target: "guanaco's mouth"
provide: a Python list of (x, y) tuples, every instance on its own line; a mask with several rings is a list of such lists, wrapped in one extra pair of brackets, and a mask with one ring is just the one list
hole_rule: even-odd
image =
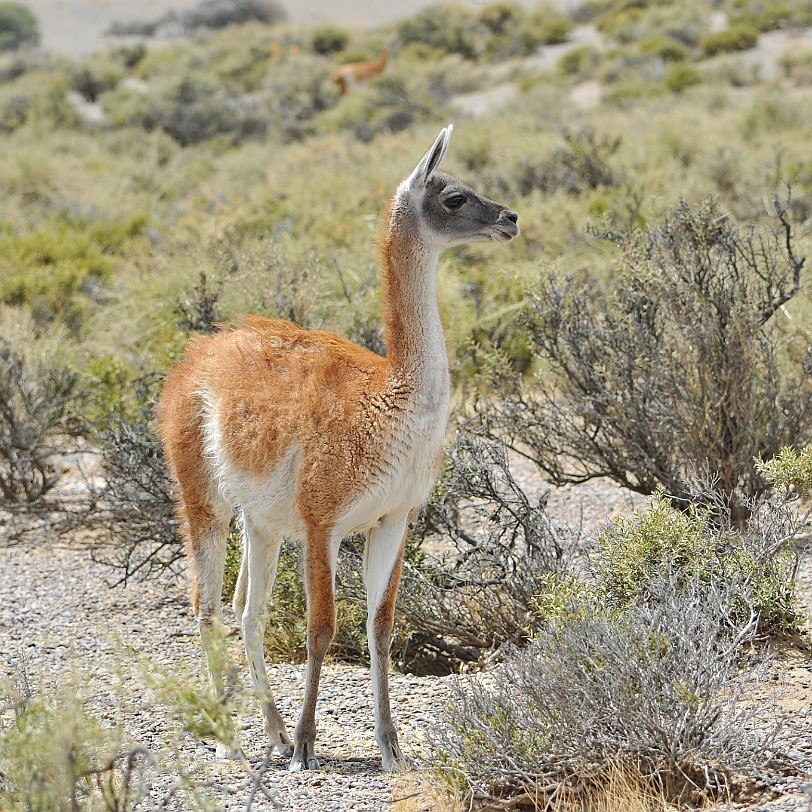
[(504, 223), (499, 223), (492, 228), (490, 236), (492, 240), (500, 242), (505, 242), (509, 241), (515, 237), (521, 232), (517, 224), (510, 222), (506, 222)]

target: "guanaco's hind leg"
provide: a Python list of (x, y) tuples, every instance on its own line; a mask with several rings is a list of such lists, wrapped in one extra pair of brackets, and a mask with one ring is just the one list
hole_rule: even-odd
[[(203, 514), (198, 522), (190, 522), (188, 548), (193, 586), (193, 602), (197, 617), (199, 631), (206, 656), (211, 687), (216, 698), (224, 702), (226, 691), (223, 671), (224, 665), (224, 653), (218, 649), (223, 637), (216, 628), (220, 622), (226, 547), (232, 511), (224, 504), (219, 510), (198, 511), (198, 515)], [(229, 736), (230, 742), (217, 742), (217, 758), (226, 758), (238, 755), (237, 735), (231, 731)]]
[(336, 620), (334, 594), (334, 587), (337, 557), (341, 538), (319, 528), (308, 528), (308, 534), (305, 558), (305, 579), (308, 609), (307, 660), (304, 703), (294, 734), (295, 747), (289, 768), (291, 772), (307, 769), (317, 770), (321, 767), (313, 751), (316, 735), (315, 714), (321, 670), (324, 658), (335, 633)]
[(370, 530), (365, 551), (365, 568), (368, 607), (367, 630), (375, 710), (375, 734), (382, 756), (382, 765), (385, 770), (392, 770), (401, 765), (403, 761), (391, 712), (388, 677), (390, 648), (396, 597), (400, 579), (408, 516), (384, 517), (380, 525)]
[[(282, 538), (280, 534), (266, 532), (253, 525), (248, 517), (244, 517), (243, 526), (244, 545), (241, 572), (245, 567), (244, 604), (241, 619), (246, 655), (253, 684), (262, 702), (265, 734), (269, 737), (271, 746), (292, 755), (292, 743), (277, 707), (269, 683), (264, 657), (264, 638), (265, 624), (264, 613), (273, 588)], [(235, 592), (235, 612), (238, 607), (239, 593)]]

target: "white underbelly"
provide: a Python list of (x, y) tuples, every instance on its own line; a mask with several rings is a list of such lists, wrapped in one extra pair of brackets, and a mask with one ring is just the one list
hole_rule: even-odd
[[(384, 516), (404, 515), (427, 500), (436, 479), (436, 462), (445, 431), (445, 418), (425, 413), (422, 417), (412, 414), (389, 441), (379, 460), (369, 468), (337, 518), (335, 533), (341, 537), (376, 526)], [(229, 463), (216, 420), (216, 412), (212, 410), (205, 425), (206, 450), (215, 487), (221, 498), (227, 500), (234, 510), (243, 512), (256, 525), (292, 538), (304, 538), (306, 526), (297, 505), (297, 485), (304, 452), (300, 446), (293, 446), (272, 470), (262, 475), (242, 470)]]

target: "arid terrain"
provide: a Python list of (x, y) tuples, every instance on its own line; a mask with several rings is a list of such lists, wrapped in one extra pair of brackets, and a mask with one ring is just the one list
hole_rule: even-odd
[[(103, 723), (120, 727), (126, 744), (137, 744), (157, 753), (174, 749), (183, 768), (210, 785), (211, 797), (225, 809), (244, 809), (252, 784), (240, 764), (215, 760), (213, 742), (185, 734), (178, 738), (177, 725), (153, 695), (145, 676), (153, 669), (200, 687), (205, 684), (205, 668), (194, 619), (188, 604), (184, 578), (144, 581), (111, 588), (112, 570), (92, 560), (88, 543), (53, 544), (41, 540), (0, 549), (0, 646), (8, 670), (23, 669), (41, 681), (37, 688), (78, 693)], [(391, 691), (404, 749), (413, 769), (393, 775), (381, 772), (379, 752), (374, 740), (371, 684), (368, 668), (329, 661), (323, 674), (317, 716), (320, 772), (287, 773), (287, 759), (275, 754), (268, 759), (258, 703), (250, 695), (249, 682), (236, 622), (228, 608), (224, 620), (231, 630), (230, 649), (239, 666), (245, 703), (240, 720), (240, 740), (254, 773), (273, 794), (274, 802), (259, 794), (250, 808), (338, 812), (376, 812), (387, 809), (433, 812), (437, 798), (427, 787), (433, 759), (426, 745), (427, 732), (442, 716), (450, 678), (393, 673)], [(782, 749), (803, 772), (773, 782), (753, 804), (722, 805), (719, 810), (757, 810), (761, 812), (808, 812), (812, 807), (812, 708), (809, 700), (812, 681), (812, 653), (807, 642), (778, 647), (766, 682), (753, 687), (757, 692), (780, 695), (778, 706), (787, 714)], [(563, 524), (581, 523), (588, 538), (613, 517), (629, 515), (646, 502), (605, 480), (586, 485), (553, 489), (547, 506), (552, 519)], [(303, 698), (304, 667), (301, 663), (270, 663), (269, 673), (280, 711), (292, 730)], [(797, 585), (807, 619), (807, 634), (812, 628), (812, 554), (808, 549), (801, 561)], [(172, 797), (179, 776), (169, 768), (150, 788), (151, 801), (181, 810)], [(522, 486), (530, 493), (538, 492), (543, 484), (521, 465)]]
[[(123, 775), (109, 753), (133, 753), (149, 794), (137, 810), (443, 810), (428, 788), (438, 761), (450, 752), (458, 797), (447, 812), (501, 799), (517, 808), (528, 785), (590, 793), (618, 762), (631, 769), (631, 782), (669, 794), (696, 767), (695, 799), (739, 792), (723, 811), (812, 812), (812, 553), (802, 549), (793, 603), (783, 495), (812, 490), (812, 285), (812, 0), (656, 0), (453, 4), (285, 1), (289, 24), (236, 23), (182, 37), (172, 23), (146, 43), (104, 36), (114, 22), (155, 19), (196, 0), (27, 0), (42, 27), (42, 46), (0, 54), (0, 475), (0, 676), (0, 811), (50, 807), (37, 791), (73, 799), (76, 785), (49, 771), (87, 746), (87, 763)], [(99, 561), (113, 557), (134, 569), (181, 555), (153, 412), (161, 380), (190, 337), (253, 312), (335, 332), (384, 353), (376, 240), (389, 195), (448, 121), (455, 127), (446, 168), (519, 213), (521, 236), (506, 247), (485, 242), (446, 251), (436, 276), (454, 397), (442, 483), (415, 532), (412, 591), (402, 590), (402, 649), (412, 646), (422, 675), (392, 673), (392, 697), (410, 770), (387, 775), (374, 740), (360, 545), (344, 549), (342, 627), (322, 681), (317, 717), (320, 772), (288, 775), (285, 758), (267, 754), (258, 701), (252, 694), (236, 618), (225, 608), (226, 647), (239, 666), (233, 699), (246, 761), (217, 762), (211, 729), (222, 707), (212, 700), (183, 568), (112, 586), (122, 573)], [(271, 682), (289, 731), (302, 705), (305, 597), (291, 553), (275, 586), (290, 613), (268, 613)], [(636, 671), (580, 668), (595, 640)], [(65, 520), (64, 505), (75, 508), (71, 532), (40, 526), (21, 540), (10, 532), (35, 517)], [(337, 67), (372, 62), (378, 72), (342, 90), (333, 78)], [(526, 651), (533, 655), (523, 693), (500, 678)], [(80, 812), (133, 812), (126, 804), (104, 806), (91, 786)], [(732, 504), (774, 508), (745, 530)], [(683, 575), (695, 591), (696, 624), (684, 626)], [(228, 543), (227, 583), (236, 580), (240, 548), (235, 534)], [(611, 562), (601, 529), (622, 516)], [(74, 474), (84, 456), (103, 461), (86, 480)], [(569, 649), (534, 648), (564, 629)], [(774, 751), (767, 736), (771, 713), (784, 727)], [(666, 605), (671, 626), (640, 625)], [(595, 472), (664, 496), (643, 498)], [(663, 812), (663, 805), (621, 806), (605, 812)], [(414, 608), (438, 609), (425, 627), (415, 623)], [(388, 61), (379, 56), (395, 30), (399, 45)], [(761, 472), (787, 451), (778, 479)], [(438, 662), (463, 676), (425, 676)], [(637, 775), (641, 752), (653, 754), (648, 775)], [(545, 489), (557, 472), (574, 484)], [(443, 718), (444, 745), (429, 741)], [(589, 562), (609, 562), (602, 582)]]

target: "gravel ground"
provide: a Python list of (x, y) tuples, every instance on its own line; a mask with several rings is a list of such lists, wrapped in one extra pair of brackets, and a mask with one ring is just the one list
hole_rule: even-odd
[[(237, 762), (216, 762), (211, 744), (175, 732), (178, 725), (166, 716), (145, 685), (145, 672), (151, 668), (197, 682), (203, 678), (203, 659), (182, 581), (135, 583), (111, 589), (106, 585), (111, 571), (91, 560), (87, 549), (39, 543), (0, 548), (0, 671), (14, 672), (23, 661), (45, 689), (78, 690), (104, 724), (121, 727), (128, 738), (164, 755), (174, 748), (185, 769), (221, 786), (213, 794), (224, 809), (244, 809), (252, 791), (252, 780)], [(274, 797), (276, 805), (260, 793), (251, 809), (322, 810), (397, 810), (401, 799), (410, 811), (432, 808), (430, 803), (414, 796), (414, 785), (430, 755), (425, 745), (425, 732), (439, 716), (447, 691), (447, 678), (392, 675), (391, 691), (405, 754), (413, 761), (416, 771), (394, 777), (382, 772), (372, 729), (372, 696), (368, 669), (329, 662), (323, 673), (317, 720), (320, 729), (316, 747), (324, 768), (318, 773), (287, 774), (281, 755), (266, 760), (259, 708), (249, 699), (240, 720), (242, 746), (255, 774), (262, 772), (262, 783)], [(809, 651), (794, 647), (780, 654), (773, 668), (774, 679), (785, 687), (782, 703), (792, 714), (789, 748), (808, 772), (812, 761), (812, 711), (808, 700), (812, 668)], [(553, 520), (582, 523), (588, 533), (612, 515), (629, 512), (643, 502), (605, 481), (584, 486), (553, 489), (547, 505)], [(304, 670), (302, 664), (273, 664), (269, 669), (281, 713), (292, 730), (303, 696)], [(740, 805), (726, 809), (757, 809), (766, 812), (809, 812), (812, 808), (808, 777), (789, 776), (775, 786), (773, 799), (749, 807)], [(808, 610), (812, 605), (812, 555), (806, 554), (800, 574), (799, 590)], [(170, 773), (155, 778), (151, 793), (156, 802), (166, 801), (178, 776)], [(530, 481), (533, 474), (519, 466), (518, 477), (541, 494), (542, 484)], [(235, 656), (241, 659), (240, 638), (236, 634), (228, 638)], [(237, 626), (228, 609), (224, 620), (231, 629)], [(244, 664), (240, 671), (243, 684), (248, 685)], [(179, 802), (168, 802), (167, 808), (183, 808)]]

